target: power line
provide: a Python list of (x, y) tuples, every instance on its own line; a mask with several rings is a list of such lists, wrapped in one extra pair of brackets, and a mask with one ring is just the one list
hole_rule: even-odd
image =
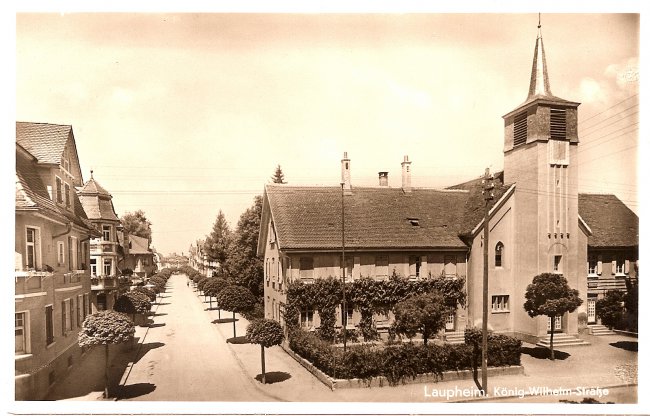
[(638, 93), (637, 93), (618, 102), (604, 110), (586, 119), (582, 120), (582, 123), (586, 122), (606, 112), (620, 104), (638, 96)]

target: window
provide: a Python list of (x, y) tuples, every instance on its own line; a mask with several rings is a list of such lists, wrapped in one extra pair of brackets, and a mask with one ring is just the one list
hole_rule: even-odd
[(113, 264), (112, 259), (104, 259), (103, 266), (103, 275), (106, 276), (112, 276), (112, 266)]
[(63, 191), (62, 189), (63, 185), (62, 180), (58, 177), (56, 177), (56, 202), (61, 203), (63, 202)]
[(523, 113), (515, 116), (514, 123), (514, 139), (513, 146), (518, 146), (526, 143), (527, 139), (527, 113)]
[(597, 275), (598, 269), (598, 262), (597, 257), (593, 255), (589, 257), (588, 262), (588, 275)]
[(92, 276), (97, 276), (97, 264), (96, 259), (92, 258), (90, 260), (90, 272)]
[(625, 261), (622, 256), (618, 256), (615, 261), (615, 271), (616, 275), (625, 274)]
[(111, 226), (109, 225), (103, 225), (102, 228), (102, 237), (104, 241), (111, 241)]
[(299, 272), (300, 278), (312, 278), (313, 276), (313, 258), (311, 257), (300, 257), (300, 270)]
[(492, 312), (495, 313), (505, 312), (509, 312), (509, 295), (496, 295), (492, 297)]
[(313, 316), (314, 312), (313, 309), (312, 309), (308, 307), (304, 307), (306, 308), (302, 308), (300, 318), (301, 327), (310, 328), (313, 326)]
[(70, 207), (71, 205), (71, 198), (70, 191), (70, 187), (66, 182), (65, 187), (65, 201), (66, 207)]
[(72, 330), (72, 328), (74, 324), (74, 298), (71, 298), (69, 301), (69, 314), (70, 318), (69, 326), (69, 330)]
[[(345, 313), (343, 316), (345, 320), (345, 322), (343, 322), (343, 326), (345, 326), (352, 325), (354, 308), (354, 305), (346, 302), (345, 309)], [(341, 309), (343, 310), (343, 305), (341, 305)]]
[(420, 277), (421, 265), (421, 257), (419, 256), (409, 256), (409, 273), (411, 277)]
[(68, 257), (69, 261), (68, 264), (68, 268), (71, 272), (73, 269), (73, 258), (74, 258), (72, 254), (73, 246), (72, 241), (72, 237), (68, 236)]
[(457, 260), (455, 255), (445, 255), (444, 258), (444, 272), (445, 276), (456, 276), (457, 272)]
[(560, 255), (556, 255), (554, 256), (553, 271), (557, 273), (561, 273), (562, 272), (561, 263), (562, 256)]
[(40, 265), (39, 256), (39, 249), (40, 239), (39, 230), (35, 228), (27, 227), (26, 230), (26, 265), (28, 269), (38, 269)]
[(64, 247), (64, 243), (62, 241), (58, 241), (57, 244), (57, 261), (59, 266), (60, 266), (64, 265), (65, 261)]
[(67, 299), (61, 302), (62, 318), (62, 334), (64, 335), (72, 329), (71, 317), (71, 313), (72, 309), (70, 299)]
[(77, 312), (76, 317), (77, 323), (77, 327), (81, 327), (84, 319), (83, 315), (82, 304), (84, 304), (85, 305), (83, 297), (83, 295), (78, 295), (77, 298), (76, 310)]
[(502, 267), (503, 263), (503, 254), (504, 246), (502, 242), (498, 242), (495, 248), (495, 267)]
[(24, 354), (28, 353), (26, 324), (26, 312), (19, 312), (15, 314), (15, 354)]
[(48, 305), (45, 309), (46, 336), (46, 345), (50, 345), (54, 342), (53, 323), (53, 305)]
[(388, 275), (388, 270), (389, 262), (388, 255), (379, 255), (376, 257), (375, 270), (375, 276), (378, 277), (387, 277)]

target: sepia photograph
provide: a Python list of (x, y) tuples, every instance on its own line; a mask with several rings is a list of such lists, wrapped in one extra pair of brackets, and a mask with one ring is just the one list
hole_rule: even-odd
[(303, 413), (430, 413), (462, 410), (530, 413), (530, 406), (554, 404), (547, 412), (634, 411), (643, 400), (639, 393), (640, 81), (641, 13), (531, 11), (504, 13), (458, 12), (106, 11), (25, 10), (15, 12), (15, 242), (15, 377), (8, 411), (15, 414), (102, 413), (126, 414), (281, 413), (298, 409)]

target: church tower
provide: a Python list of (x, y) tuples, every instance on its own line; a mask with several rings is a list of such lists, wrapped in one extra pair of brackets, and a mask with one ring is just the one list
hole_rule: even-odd
[[(586, 256), (586, 251), (580, 249), (578, 206), (578, 154), (577, 103), (554, 96), (551, 91), (547, 65), (540, 24), (539, 24), (534, 53), (527, 100), (503, 117), (505, 126), (504, 155), (504, 184), (515, 184), (515, 238), (517, 242), (514, 255), (517, 259), (514, 274), (518, 293), (522, 294), (535, 275), (546, 272), (561, 273), (566, 277), (571, 287), (579, 290), (586, 299), (586, 274), (582, 258)], [(577, 312), (556, 321), (563, 332), (577, 333)], [(546, 334), (546, 321), (532, 320), (519, 331), (541, 336)], [(585, 287), (580, 286), (584, 273)]]

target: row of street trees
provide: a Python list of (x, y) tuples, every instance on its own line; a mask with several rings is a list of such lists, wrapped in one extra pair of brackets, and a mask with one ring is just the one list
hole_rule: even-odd
[[(233, 284), (245, 287), (251, 291), (260, 300), (263, 296), (263, 261), (257, 255), (257, 245), (260, 227), (262, 208), (262, 197), (258, 195), (254, 197), (253, 205), (241, 214), (235, 229), (231, 230), (222, 210), (219, 210), (211, 231), (206, 237), (202, 247), (210, 261), (219, 263), (217, 275), (230, 280)], [(281, 184), (286, 183), (280, 165), (278, 165), (272, 178), (272, 182)]]

